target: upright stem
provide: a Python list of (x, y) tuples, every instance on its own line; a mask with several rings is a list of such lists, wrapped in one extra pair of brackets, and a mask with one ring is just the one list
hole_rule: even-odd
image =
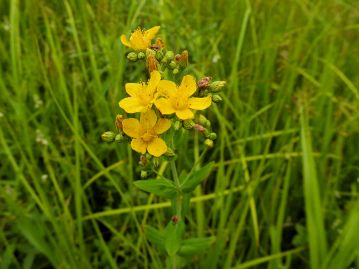
[[(176, 211), (176, 215), (180, 220), (182, 217), (182, 198), (180, 194), (177, 194), (176, 197), (176, 202), (175, 204), (176, 208), (175, 213)], [(178, 189), (180, 188), (180, 182), (179, 180), (177, 171), (175, 161), (173, 160), (171, 161), (170, 162), (171, 168), (173, 177), (175, 184)]]
[[(181, 194), (176, 194), (175, 211), (175, 213), (178, 218), (178, 220), (181, 220), (182, 218), (182, 198)], [(170, 162), (173, 178), (174, 181), (177, 188), (179, 189), (180, 187), (180, 183), (177, 171), (176, 165), (174, 160), (170, 161)], [(174, 255), (172, 258), (172, 269), (176, 269), (177, 267), (176, 258), (176, 254), (174, 254)]]

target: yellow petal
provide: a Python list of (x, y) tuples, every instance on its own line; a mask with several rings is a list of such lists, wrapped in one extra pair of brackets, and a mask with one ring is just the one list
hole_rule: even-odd
[(162, 80), (158, 83), (157, 90), (158, 96), (163, 96), (168, 97), (174, 95), (175, 91), (176, 93), (177, 88), (176, 84), (174, 82), (167, 80)]
[(147, 49), (149, 47), (150, 43), (148, 40), (145, 40), (141, 30), (139, 29), (138, 29), (133, 32), (130, 38), (131, 47), (135, 50), (138, 50), (143, 51)]
[(147, 147), (147, 151), (152, 155), (156, 157), (158, 157), (165, 153), (166, 153), (167, 149), (167, 145), (166, 144), (162, 139), (157, 137), (158, 138), (155, 138), (149, 143)]
[(145, 30), (144, 37), (149, 40), (150, 40), (154, 38), (157, 33), (160, 29), (160, 26), (157, 26), (153, 27), (149, 29), (146, 32)]
[(195, 80), (193, 76), (189, 75), (187, 75), (183, 77), (181, 84), (178, 89), (180, 93), (188, 97), (194, 94), (197, 88), (197, 85)]
[(139, 99), (134, 97), (128, 97), (123, 99), (119, 102), (119, 106), (123, 109), (128, 113), (132, 113), (141, 112), (147, 110), (147, 107), (146, 107), (141, 104)]
[(150, 93), (154, 93), (157, 87), (157, 86), (161, 79), (161, 76), (159, 71), (152, 71), (150, 75), (150, 80), (148, 81), (147, 90)]
[(161, 113), (165, 115), (166, 114), (171, 114), (175, 112), (175, 109), (174, 109), (170, 100), (165, 98), (162, 98), (155, 101), (155, 106), (159, 109)]
[(140, 123), (137, 119), (131, 118), (127, 118), (129, 119), (124, 119), (122, 122), (122, 128), (125, 134), (131, 137), (135, 138), (139, 138), (141, 134), (142, 130)]
[(149, 110), (149, 111), (142, 113), (141, 114), (140, 119), (140, 123), (142, 127), (146, 130), (152, 129), (155, 126), (157, 119), (156, 113), (152, 110)]
[(131, 148), (136, 151), (142, 154), (145, 154), (146, 153), (147, 143), (146, 143), (140, 138), (134, 138), (133, 140), (132, 138), (131, 144)]
[(121, 35), (120, 39), (123, 45), (128, 46), (126, 47), (131, 47), (131, 44), (127, 39), (125, 35)]
[(167, 131), (171, 126), (171, 121), (168, 119), (160, 118), (157, 122), (154, 128), (154, 129), (157, 134), (161, 134)]
[(194, 118), (194, 116), (193, 112), (189, 109), (184, 109), (186, 110), (178, 110), (176, 111), (176, 115), (179, 119), (184, 120), (190, 119)]
[(139, 92), (143, 91), (143, 85), (139, 83), (126, 83), (125, 87), (126, 91), (129, 95), (133, 97), (138, 95)]
[(203, 110), (207, 108), (211, 105), (212, 99), (210, 96), (206, 96), (208, 97), (198, 98), (195, 97), (189, 98), (189, 108), (197, 110)]

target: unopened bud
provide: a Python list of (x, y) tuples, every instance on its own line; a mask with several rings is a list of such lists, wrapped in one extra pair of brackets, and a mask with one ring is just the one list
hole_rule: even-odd
[(205, 126), (208, 120), (207, 119), (204, 115), (200, 114), (198, 120), (198, 121), (201, 125)]
[(127, 55), (127, 59), (134, 62), (137, 61), (138, 57), (136, 53), (135, 52), (131, 52)]
[(156, 56), (155, 56), (158, 61), (161, 61), (163, 57), (163, 52), (160, 50), (156, 52)]
[(165, 58), (169, 60), (172, 60), (174, 58), (174, 54), (173, 51), (167, 51), (165, 55)]
[(101, 138), (104, 142), (108, 142), (109, 143), (114, 141), (116, 135), (115, 133), (111, 131), (106, 131), (108, 132), (104, 132), (101, 136)]
[(214, 141), (210, 139), (206, 139), (204, 142), (204, 143), (207, 147), (212, 148), (214, 144), (213, 142)]
[(222, 97), (219, 95), (216, 94), (212, 96), (212, 100), (214, 103), (218, 103), (223, 101)]
[(170, 157), (172, 157), (176, 155), (174, 151), (170, 148), (168, 146), (167, 151), (165, 154), (165, 156)]
[(169, 64), (169, 67), (173, 69), (176, 68), (177, 65), (175, 61), (172, 60)]
[(203, 78), (199, 80), (197, 84), (199, 89), (199, 90), (206, 89), (209, 87), (209, 82), (210, 84), (211, 77), (203, 77)]
[(115, 121), (115, 125), (118, 130), (122, 130), (122, 126), (123, 116), (119, 114), (117, 114), (116, 117)]
[(208, 137), (210, 140), (215, 140), (217, 138), (217, 134), (213, 132), (209, 134)]
[(143, 179), (147, 178), (148, 174), (147, 171), (143, 170), (142, 170), (140, 175), (142, 179)]
[(115, 142), (119, 143), (124, 141), (124, 138), (122, 134), (117, 134), (115, 137)]
[(139, 52), (138, 55), (138, 59), (144, 59), (146, 56), (144, 52)]
[(221, 89), (225, 86), (226, 82), (227, 81), (216, 81), (212, 82), (209, 86), (209, 90), (210, 88), (211, 92), (217, 92), (221, 91)]
[(173, 69), (172, 73), (175, 75), (176, 74), (180, 71), (178, 70), (180, 69), (177, 68)]
[(195, 124), (193, 128), (197, 131), (201, 133), (205, 132), (206, 130), (206, 128), (199, 124)]
[(182, 127), (182, 123), (179, 121), (175, 121), (173, 125), (173, 126), (176, 131), (180, 129)]
[(150, 73), (155, 70), (158, 70), (159, 68), (159, 64), (156, 58), (154, 58), (156, 57), (151, 55), (147, 57), (147, 68), (149, 72)]
[(184, 129), (188, 130), (192, 129), (195, 125), (194, 121), (192, 120), (185, 120), (184, 119), (183, 124)]

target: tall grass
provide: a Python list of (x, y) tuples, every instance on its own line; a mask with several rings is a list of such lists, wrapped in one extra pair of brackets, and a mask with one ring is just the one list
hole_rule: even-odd
[[(117, 103), (124, 96), (123, 83), (138, 80), (142, 70), (124, 60), (125, 50), (119, 40), (120, 33), (128, 33), (139, 25), (146, 27), (161, 25), (161, 35), (172, 48), (189, 50), (192, 65), (188, 71), (199, 77), (206, 75), (227, 81), (223, 102), (208, 114), (218, 135), (214, 148), (206, 152), (204, 159), (216, 161), (216, 169), (192, 199), (191, 215), (187, 220), (186, 236), (216, 236), (210, 250), (187, 261), (187, 268), (359, 268), (358, 228), (359, 123), (359, 7), (356, 1), (333, 0), (321, 1), (200, 1), (119, 1), (101, 0), (35, 1), (5, 0), (0, 3), (0, 268), (166, 268), (165, 255), (147, 242), (142, 228), (147, 224), (163, 228), (170, 218), (169, 203), (138, 191), (132, 182), (139, 178), (138, 157), (125, 145), (108, 145), (101, 143), (99, 136), (104, 130), (114, 129), (113, 118), (120, 110)], [(177, 149), (180, 170), (189, 170), (204, 150), (201, 138), (185, 137), (186, 149)], [(168, 164), (164, 161), (160, 167), (160, 174), (169, 174)]]

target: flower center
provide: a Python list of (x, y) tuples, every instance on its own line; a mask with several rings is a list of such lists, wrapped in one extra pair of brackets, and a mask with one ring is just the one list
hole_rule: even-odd
[(183, 96), (176, 96), (172, 101), (173, 106), (178, 110), (183, 110), (187, 108), (188, 108), (188, 98)]
[(143, 141), (148, 142), (152, 141), (156, 136), (152, 133), (147, 131), (147, 132), (142, 135), (141, 137)]

